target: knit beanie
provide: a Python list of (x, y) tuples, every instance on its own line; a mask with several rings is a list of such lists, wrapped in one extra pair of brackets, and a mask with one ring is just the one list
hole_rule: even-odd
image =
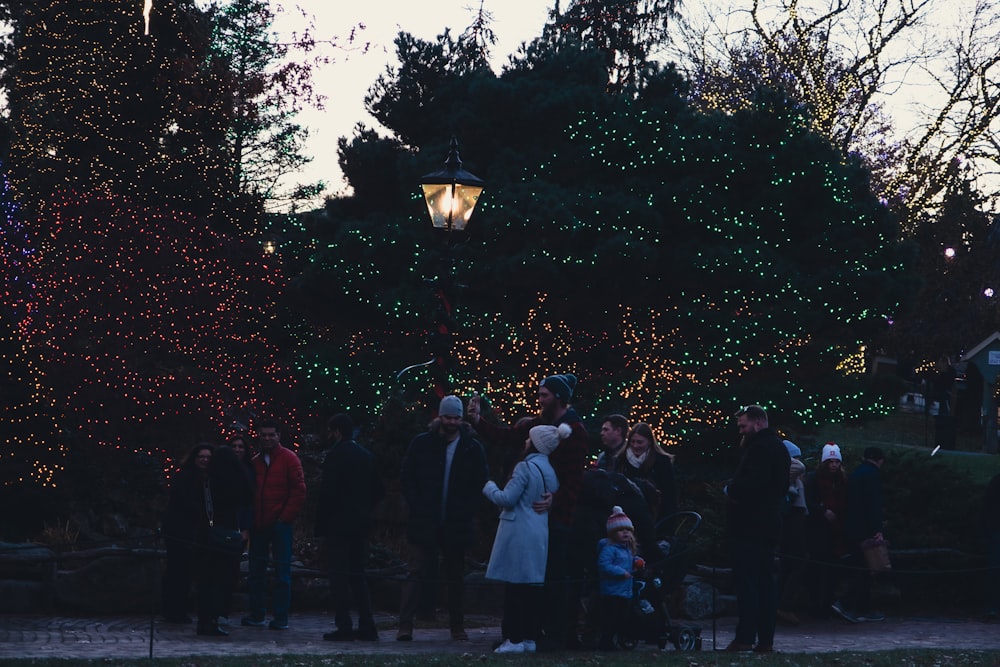
[(840, 449), (838, 445), (834, 443), (827, 443), (823, 448), (821, 462), (824, 462), (831, 459), (842, 461), (842, 457)]
[(549, 425), (541, 425), (531, 428), (529, 432), (529, 437), (535, 449), (542, 454), (549, 455), (558, 447), (560, 441), (568, 437), (572, 432), (572, 428), (567, 424), (563, 423), (557, 427)]
[(801, 449), (789, 440), (783, 440), (783, 443), (788, 451), (790, 458), (796, 458), (801, 456)]
[(542, 381), (540, 386), (546, 388), (565, 403), (569, 403), (571, 399), (577, 383), (577, 379), (575, 375), (571, 374), (561, 374), (547, 377)]
[(607, 521), (606, 527), (608, 535), (618, 529), (623, 528), (635, 529), (631, 521), (620, 506), (614, 506), (611, 515)]
[(461, 399), (454, 395), (448, 395), (443, 398), (440, 403), (438, 412), (439, 416), (444, 416), (461, 417), (463, 414), (463, 405)]

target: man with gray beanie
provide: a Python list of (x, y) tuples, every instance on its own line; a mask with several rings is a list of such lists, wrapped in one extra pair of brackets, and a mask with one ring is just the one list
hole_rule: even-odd
[[(583, 571), (582, 555), (570, 549), (570, 538), (577, 501), (582, 485), (589, 447), (589, 439), (580, 417), (570, 403), (577, 384), (577, 376), (567, 373), (545, 377), (540, 383), (537, 396), (540, 411), (537, 416), (519, 421), (515, 427), (501, 425), (481, 419), (481, 405), (477, 395), (469, 400), (468, 416), (476, 431), (491, 445), (507, 450), (518, 451), (522, 449), (530, 431), (535, 426), (568, 424), (573, 431), (548, 458), (559, 480), (559, 489), (551, 498), (551, 510), (549, 516), (549, 540), (546, 576), (546, 607), (543, 611), (542, 628), (545, 637), (539, 644), (539, 650), (579, 647), (579, 639), (576, 635), (576, 623), (580, 593), (579, 589)], [(536, 503), (536, 511), (548, 511), (547, 503)]]
[(488, 469), (484, 448), (470, 427), (462, 422), (463, 404), (458, 396), (450, 395), (441, 399), (437, 417), (430, 424), (428, 430), (412, 439), (401, 463), (400, 478), (402, 495), (408, 507), (407, 538), (411, 546), (407, 569), (407, 578), (402, 587), (397, 641), (411, 641), (421, 582), (432, 579), (437, 572), (439, 558), (443, 559), (447, 590), (447, 604), (452, 639), (467, 640), (462, 609), (465, 550), (477, 541), (475, 520), (480, 501), (480, 493), (488, 478)]

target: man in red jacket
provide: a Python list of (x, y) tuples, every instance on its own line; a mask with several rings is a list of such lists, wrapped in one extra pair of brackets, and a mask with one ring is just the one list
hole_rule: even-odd
[(288, 618), (291, 596), (292, 524), (304, 506), (306, 490), (302, 466), (298, 456), (280, 444), (280, 427), (277, 421), (263, 420), (258, 427), (260, 451), (251, 461), (257, 476), (254, 503), (254, 525), (250, 538), (248, 587), (250, 600), (250, 614), (242, 619), (243, 626), (263, 626), (265, 622), (266, 603), (265, 596), (268, 556), (272, 557), (277, 580), (273, 590), (273, 617), (269, 625), (272, 630), (284, 630), (288, 628)]

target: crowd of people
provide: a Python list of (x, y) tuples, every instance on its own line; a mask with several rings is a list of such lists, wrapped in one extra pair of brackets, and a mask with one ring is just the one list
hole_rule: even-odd
[[(610, 651), (620, 646), (636, 577), (645, 566), (643, 549), (655, 546), (654, 526), (679, 508), (673, 458), (658, 442), (652, 428), (615, 413), (601, 419), (599, 458), (591, 462), (588, 434), (571, 402), (578, 381), (571, 373), (544, 377), (537, 389), (538, 412), (508, 426), (486, 418), (481, 397), (444, 396), (428, 429), (411, 440), (400, 464), (400, 491), (406, 506), (406, 575), (402, 584), (396, 640), (411, 641), (419, 608), (442, 568), (451, 638), (466, 640), (463, 606), (466, 552), (480, 541), (479, 513), (484, 502), (493, 503), (499, 516), (485, 578), (504, 583), (503, 620), (496, 653), (519, 653), (589, 646)], [(840, 448), (826, 445), (818, 469), (807, 473), (797, 446), (777, 436), (761, 406), (749, 406), (736, 413), (742, 458), (724, 493), (728, 508), (727, 539), (737, 591), (739, 621), (729, 651), (772, 651), (777, 617), (796, 623), (796, 593), (806, 586), (816, 615), (831, 611), (853, 622), (880, 618), (869, 610), (869, 576), (850, 576), (843, 604), (836, 598), (842, 562), (863, 563), (862, 543), (883, 538), (878, 470), (885, 456), (877, 449), (866, 450), (863, 463), (848, 477), (843, 469)], [(163, 616), (169, 622), (190, 623), (185, 605), (192, 580), (198, 582), (197, 635), (225, 636), (241, 557), (249, 556), (247, 587), (250, 607), (241, 625), (287, 630), (291, 603), (292, 525), (305, 505), (306, 487), (300, 457), (281, 443), (281, 426), (272, 420), (256, 425), (259, 450), (253, 457), (248, 439), (238, 434), (219, 447), (204, 443), (193, 448), (171, 480), (170, 500), (163, 523), (168, 558), (163, 580)], [(330, 417), (315, 522), (329, 573), (335, 628), (323, 636), (329, 641), (378, 640), (365, 565), (375, 508), (386, 494), (373, 454), (354, 440), (355, 424), (347, 414)], [(508, 452), (506, 470), (491, 472), (487, 452)], [(778, 579), (774, 577), (775, 554), (781, 555)]]
[(269, 564), (274, 567), (275, 581), (271, 596), (273, 615), (269, 625), (274, 630), (287, 629), (291, 594), (292, 525), (305, 504), (306, 488), (300, 457), (280, 444), (281, 428), (277, 421), (264, 420), (257, 427), (260, 452), (251, 457), (249, 444), (243, 435), (234, 436), (221, 446), (199, 442), (182, 461), (179, 470), (171, 479), (169, 500), (162, 523), (167, 556), (162, 585), (162, 612), (167, 623), (191, 623), (186, 607), (192, 581), (197, 582), (197, 634), (203, 636), (224, 636), (240, 569), (245, 546), (249, 547), (249, 572), (247, 583), (251, 613), (242, 619), (242, 625), (265, 626), (267, 574)]

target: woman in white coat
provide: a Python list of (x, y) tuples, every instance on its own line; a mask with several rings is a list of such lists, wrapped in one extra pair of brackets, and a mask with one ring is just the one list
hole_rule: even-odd
[(554, 493), (558, 488), (558, 479), (547, 457), (572, 431), (566, 423), (558, 427), (546, 425), (534, 427), (530, 430), (523, 457), (514, 468), (510, 479), (502, 490), (491, 480), (483, 488), (484, 495), (501, 509), (500, 520), (486, 573), (487, 578), (506, 582), (502, 629), (505, 638), (496, 653), (534, 652), (540, 626), (540, 613), (547, 558), (548, 532), (548, 516), (534, 511), (531, 505), (546, 493)]

